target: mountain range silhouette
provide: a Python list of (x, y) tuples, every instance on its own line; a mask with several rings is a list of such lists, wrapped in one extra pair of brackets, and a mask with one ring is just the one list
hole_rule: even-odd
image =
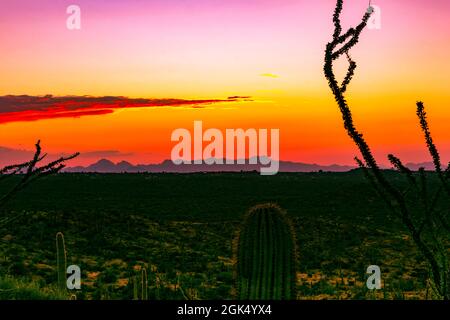
[[(211, 172), (223, 172), (258, 171), (264, 165), (258, 164), (249, 164), (248, 159), (245, 164), (216, 164), (210, 165), (204, 164), (186, 164), (176, 165), (170, 160), (165, 160), (158, 164), (140, 164), (134, 165), (126, 161), (122, 161), (115, 163), (107, 159), (102, 159), (92, 164), (87, 166), (68, 167), (63, 171), (68, 172), (77, 172), (116, 173), (127, 173), (148, 172), (159, 173), (157, 172), (178, 173)], [(356, 167), (335, 164), (326, 166), (322, 165), (302, 163), (286, 161), (279, 161), (279, 172), (314, 172), (321, 171), (344, 172), (354, 169)]]

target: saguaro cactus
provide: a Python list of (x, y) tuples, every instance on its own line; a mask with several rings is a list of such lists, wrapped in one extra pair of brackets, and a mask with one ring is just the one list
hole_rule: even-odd
[(296, 262), (297, 256), (296, 239), (292, 222), (282, 209), (273, 204), (265, 204), (252, 207), (245, 217), (234, 244), (236, 265), (237, 294), (240, 299), (262, 300), (266, 299), (283, 300), (296, 299)]
[(63, 233), (59, 232), (56, 235), (56, 239), (57, 261), (57, 268), (58, 284), (58, 288), (62, 291), (66, 290), (66, 276), (67, 262), (67, 258), (65, 244), (64, 237)]
[(141, 277), (141, 296), (142, 300), (148, 300), (148, 278), (147, 271), (145, 267), (142, 268)]
[(136, 272), (135, 273), (131, 278), (131, 281), (133, 285), (133, 300), (148, 300), (148, 275), (146, 267), (142, 267), (140, 271), (140, 274)]

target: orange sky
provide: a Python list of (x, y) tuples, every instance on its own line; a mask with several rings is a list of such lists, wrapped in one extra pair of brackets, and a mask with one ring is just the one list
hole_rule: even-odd
[[(38, 137), (47, 152), (54, 154), (76, 151), (90, 154), (77, 160), (73, 164), (89, 164), (104, 156), (114, 160), (126, 160), (136, 163), (151, 163), (170, 158), (170, 151), (174, 144), (170, 140), (171, 132), (178, 128), (192, 128), (194, 120), (202, 120), (205, 128), (280, 128), (280, 154), (282, 159), (302, 162), (351, 164), (356, 151), (343, 129), (339, 113), (322, 72), (324, 46), (331, 38), (334, 1), (270, 0), (252, 1), (155, 0), (149, 1), (78, 1), (82, 14), (82, 29), (70, 31), (65, 26), (67, 1), (43, 1), (37, 4), (22, 0), (0, 3), (1, 69), (0, 96), (25, 94), (35, 96), (50, 94), (57, 96), (117, 96), (133, 98), (199, 100), (225, 100), (233, 96), (250, 96), (252, 101), (239, 100), (207, 104), (195, 109), (189, 104), (139, 108), (120, 108), (100, 115), (6, 122), (0, 124), (0, 147), (31, 150)], [(347, 94), (358, 128), (363, 132), (379, 157), (393, 151), (407, 161), (419, 162), (429, 161), (415, 115), (415, 101), (423, 100), (428, 111), (432, 132), (445, 160), (450, 160), (450, 110), (450, 65), (447, 58), (450, 45), (450, 5), (449, 1), (381, 0), (372, 2), (381, 8), (381, 30), (364, 30), (360, 43), (351, 54), (359, 66)], [(367, 6), (367, 1), (345, 1), (344, 13), (345, 26), (355, 25)], [(2, 164), (15, 158), (3, 154)], [(7, 110), (0, 106), (0, 119)]]

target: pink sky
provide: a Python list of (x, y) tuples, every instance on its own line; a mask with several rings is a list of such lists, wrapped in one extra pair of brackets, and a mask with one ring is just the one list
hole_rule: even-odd
[[(351, 164), (356, 151), (343, 130), (339, 115), (322, 73), (324, 47), (331, 37), (334, 0), (79, 0), (3, 0), (0, 4), (1, 71), (0, 94), (57, 95), (121, 96), (131, 98), (224, 100), (231, 96), (251, 96), (253, 101), (196, 110), (132, 110), (103, 115), (65, 119), (44, 119), (31, 122), (14, 122), (0, 125), (0, 146), (15, 149), (31, 149), (37, 137), (41, 139), (45, 148), (52, 153), (77, 151), (92, 152), (116, 150), (131, 162), (154, 162), (170, 157), (170, 131), (180, 127), (191, 127), (193, 120), (206, 120), (208, 127), (226, 128), (247, 127), (263, 128), (276, 127), (281, 131), (281, 155), (283, 159), (307, 162)], [(448, 129), (450, 118), (450, 65), (447, 60), (450, 47), (450, 0), (377, 0), (371, 2), (381, 8), (381, 30), (366, 30), (352, 54), (359, 66), (348, 94), (358, 124), (379, 156), (393, 151), (411, 161), (419, 162), (428, 160), (414, 113), (415, 100), (423, 99), (429, 113), (435, 138), (445, 157), (450, 159), (450, 133)], [(368, 1), (346, 0), (344, 6), (344, 26), (356, 25), (367, 7)], [(81, 7), (82, 30), (71, 31), (66, 28), (66, 7), (72, 3)]]

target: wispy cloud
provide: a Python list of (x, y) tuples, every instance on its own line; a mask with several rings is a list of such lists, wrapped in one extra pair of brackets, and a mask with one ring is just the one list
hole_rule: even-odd
[(180, 99), (135, 99), (119, 96), (105, 96), (101, 97), (81, 96), (61, 96), (59, 97), (50, 95), (44, 96), (32, 96), (24, 95), (18, 96), (9, 95), (5, 96), (0, 96), (0, 123), (4, 123), (20, 121), (34, 121), (44, 119), (87, 116), (92, 115), (100, 115), (112, 113), (115, 109), (138, 108), (163, 107), (187, 107), (198, 108), (207, 105), (228, 102), (236, 102), (250, 99), (250, 97), (233, 96), (226, 99), (200, 99), (196, 100)]
[(279, 75), (274, 74), (270, 73), (263, 73), (265, 74), (261, 74), (260, 76), (265, 77), (275, 78), (279, 78)]

